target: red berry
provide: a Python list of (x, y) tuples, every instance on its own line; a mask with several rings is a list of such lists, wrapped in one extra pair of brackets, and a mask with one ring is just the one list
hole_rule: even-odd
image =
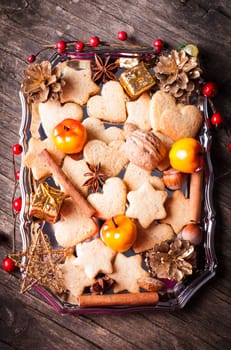
[(62, 40), (60, 40), (60, 41), (56, 43), (56, 48), (59, 53), (64, 52), (66, 48), (66, 43)]
[(228, 149), (231, 153), (231, 142), (230, 141), (228, 145)]
[(119, 31), (118, 34), (118, 40), (125, 41), (127, 38), (127, 33), (124, 31)]
[(16, 266), (13, 260), (8, 257), (7, 257), (3, 259), (2, 266), (3, 270), (7, 272), (13, 272), (16, 268)]
[(154, 49), (155, 47), (155, 52), (158, 53), (160, 53), (164, 45), (164, 42), (160, 39), (156, 39), (153, 44)]
[(20, 170), (16, 170), (15, 175), (16, 180), (19, 180), (20, 176)]
[(89, 41), (90, 46), (95, 47), (99, 45), (100, 41), (98, 37), (96, 36), (92, 37), (91, 37)]
[(76, 46), (76, 50), (78, 51), (82, 51), (84, 47), (84, 43), (81, 41), (77, 41), (75, 45)]
[(210, 82), (206, 83), (203, 87), (202, 92), (204, 96), (209, 97), (214, 97), (217, 93), (218, 92), (217, 85), (213, 82)]
[(36, 60), (36, 56), (32, 54), (33, 55), (28, 56), (27, 59), (28, 63), (32, 63)]
[(21, 145), (19, 144), (14, 144), (12, 147), (12, 153), (16, 155), (18, 155), (22, 153), (23, 149)]
[(22, 205), (22, 200), (20, 196), (19, 198), (15, 198), (12, 202), (12, 206), (17, 213), (20, 212)]
[(218, 113), (214, 113), (211, 118), (211, 122), (212, 124), (217, 126), (218, 125), (222, 123), (223, 121), (223, 120), (222, 116)]

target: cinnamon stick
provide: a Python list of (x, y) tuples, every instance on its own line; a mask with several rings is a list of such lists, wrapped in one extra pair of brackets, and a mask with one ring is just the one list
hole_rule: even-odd
[(57, 181), (64, 189), (66, 194), (72, 197), (79, 207), (84, 213), (87, 217), (91, 217), (95, 214), (95, 210), (90, 204), (77, 190), (63, 171), (61, 167), (57, 164), (49, 153), (45, 148), (39, 155), (41, 160), (46, 164)]
[(200, 223), (201, 218), (202, 198), (202, 190), (203, 176), (203, 172), (201, 169), (201, 171), (191, 174), (190, 183), (189, 197), (190, 201), (189, 202), (189, 221), (192, 223)]
[(156, 304), (159, 300), (159, 297), (157, 292), (147, 292), (145, 293), (135, 293), (115, 294), (93, 295), (83, 295), (78, 297), (78, 305), (81, 307), (94, 307), (115, 306), (129, 306), (148, 305), (152, 305)]

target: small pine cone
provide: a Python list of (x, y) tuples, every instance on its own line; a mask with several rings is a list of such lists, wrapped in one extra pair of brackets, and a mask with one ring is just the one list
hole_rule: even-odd
[(159, 61), (154, 69), (158, 84), (160, 89), (166, 92), (170, 93), (180, 102), (187, 103), (190, 96), (195, 89), (202, 72), (201, 68), (198, 66), (198, 62), (197, 57), (189, 56), (183, 49), (179, 51), (173, 50), (169, 56), (160, 55)]

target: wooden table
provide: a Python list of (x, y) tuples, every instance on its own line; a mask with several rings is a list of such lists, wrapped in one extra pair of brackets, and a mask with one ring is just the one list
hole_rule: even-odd
[[(12, 237), (13, 221), (11, 210), (11, 200), (14, 187), (11, 146), (18, 141), (18, 132), (21, 116), (20, 102), (18, 93), (27, 56), (38, 52), (43, 46), (61, 40), (73, 40), (80, 39), (86, 42), (90, 36), (97, 35), (103, 40), (115, 41), (119, 30), (125, 30), (133, 42), (152, 45), (154, 39), (160, 38), (173, 47), (186, 43), (195, 43), (199, 47), (205, 71), (205, 79), (218, 83), (219, 94), (214, 100), (217, 110), (223, 115), (226, 126), (230, 128), (231, 92), (230, 66), (231, 48), (231, 4), (229, 0), (210, 1), (200, 0), (136, 0), (95, 1), (61, 0), (1, 0), (0, 7), (1, 86), (0, 171), (1, 204), (0, 209), (0, 260), (10, 251), (10, 237)], [(137, 349), (215, 349), (220, 350), (230, 349), (230, 324), (231, 319), (230, 296), (230, 259), (231, 241), (230, 237), (231, 217), (230, 197), (231, 193), (231, 155), (227, 147), (229, 140), (224, 128), (219, 128), (214, 134), (212, 157), (215, 175), (214, 200), (217, 217), (215, 240), (216, 251), (219, 264), (217, 276), (198, 291), (183, 310), (170, 313), (135, 313), (120, 315), (61, 316), (34, 293), (19, 294), (19, 281), (15, 276), (0, 270), (0, 346), (1, 350), (20, 349)], [(20, 250), (20, 234), (17, 226), (17, 246)], [(18, 167), (20, 158), (15, 160)]]

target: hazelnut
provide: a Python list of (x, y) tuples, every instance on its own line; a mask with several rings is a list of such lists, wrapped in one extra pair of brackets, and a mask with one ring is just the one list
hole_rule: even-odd
[(191, 243), (195, 245), (199, 245), (201, 242), (203, 237), (203, 233), (201, 228), (198, 225), (194, 224), (189, 224), (185, 226), (184, 227), (181, 232), (182, 239), (190, 241)]
[(181, 189), (184, 184), (186, 180), (187, 175), (175, 169), (171, 168), (163, 172), (163, 174), (162, 178), (165, 185), (168, 189), (172, 190), (176, 190)]

